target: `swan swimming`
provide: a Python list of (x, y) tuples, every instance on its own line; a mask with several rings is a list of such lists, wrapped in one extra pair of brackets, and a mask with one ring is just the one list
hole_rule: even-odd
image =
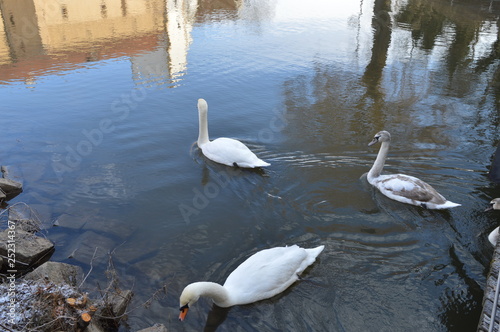
[(381, 142), (381, 146), (375, 161), (367, 176), (368, 182), (379, 190), (384, 195), (394, 200), (405, 203), (423, 207), (429, 209), (446, 209), (456, 207), (461, 205), (447, 200), (430, 185), (415, 177), (402, 174), (381, 175), (388, 153), (391, 137), (390, 133), (386, 131), (380, 131), (375, 136), (368, 146)]
[(199, 123), (199, 134), (197, 143), (202, 152), (208, 159), (225, 165), (246, 168), (253, 168), (270, 166), (270, 164), (260, 159), (245, 145), (239, 141), (234, 139), (222, 137), (211, 141), (209, 140), (207, 115), (208, 111), (208, 105), (205, 100), (200, 98), (198, 101)]
[[(500, 227), (496, 227), (488, 236), (488, 239), (490, 243), (495, 247), (498, 240)], [(495, 210), (500, 210), (500, 198), (495, 198), (490, 202), (491, 206), (484, 211)]]
[(272, 297), (282, 292), (299, 279), (299, 275), (310, 265), (315, 261), (317, 256), (323, 251), (324, 244), (315, 248), (305, 249), (294, 245), (285, 247), (276, 247), (260, 251), (252, 255), (236, 268), (228, 277), (223, 285), (206, 281), (191, 283), (185, 287), (180, 297), (180, 311), (179, 320), (184, 320), (190, 307), (202, 296), (210, 297), (218, 307), (227, 307), (252, 303)]

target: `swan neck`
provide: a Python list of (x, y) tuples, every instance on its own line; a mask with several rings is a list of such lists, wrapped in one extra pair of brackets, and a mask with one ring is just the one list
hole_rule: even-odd
[(197, 139), (198, 146), (200, 146), (209, 142), (208, 128), (207, 109), (206, 107), (200, 105), (199, 110), (199, 132), (198, 141)]
[(212, 282), (198, 282), (194, 284), (198, 291), (200, 296), (211, 298), (215, 304), (221, 307), (225, 307), (230, 306), (230, 300), (229, 295), (226, 289), (222, 285)]
[(389, 147), (390, 143), (386, 141), (381, 143), (381, 146), (375, 161), (373, 165), (368, 174), (368, 180), (378, 177), (381, 173), (383, 169), (387, 155), (388, 155)]

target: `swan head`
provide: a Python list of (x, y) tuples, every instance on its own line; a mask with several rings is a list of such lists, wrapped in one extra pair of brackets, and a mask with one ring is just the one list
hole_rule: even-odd
[(491, 206), (484, 211), (493, 210), (491, 209), (496, 210), (500, 210), (500, 198), (496, 198), (494, 199), (490, 202), (490, 204)]
[(208, 105), (205, 99), (201, 98), (198, 100), (197, 106), (199, 111), (202, 112), (207, 112), (208, 108)]
[(385, 131), (381, 131), (376, 134), (375, 135), (373, 139), (368, 145), (369, 146), (370, 146), (379, 142), (381, 143), (384, 142), (390, 142), (391, 138), (391, 136), (389, 132)]
[(192, 305), (196, 302), (197, 302), (201, 295), (197, 290), (198, 288), (195, 286), (196, 282), (195, 284), (191, 284), (185, 287), (180, 297), (180, 309), (179, 320), (182, 321), (184, 320), (188, 312), (190, 305)]

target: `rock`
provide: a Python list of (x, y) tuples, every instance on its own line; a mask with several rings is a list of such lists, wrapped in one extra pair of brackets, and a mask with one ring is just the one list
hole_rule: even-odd
[(56, 220), (53, 225), (77, 230), (80, 229), (87, 223), (88, 217), (76, 217), (68, 214), (64, 214), (59, 217)]
[(90, 323), (84, 331), (87, 332), (105, 332), (106, 330), (105, 328), (101, 326), (98, 319), (92, 319)]
[(129, 225), (117, 219), (109, 218), (105, 218), (99, 216), (95, 217), (89, 218), (83, 227), (84, 230), (90, 230), (100, 234), (105, 234), (122, 239), (126, 239), (134, 234), (135, 228), (133, 228)]
[(90, 265), (92, 260), (95, 267), (102, 263), (106, 263), (109, 257), (109, 253), (113, 250), (116, 245), (115, 241), (107, 237), (91, 231), (87, 231), (82, 234), (66, 247), (61, 249), (65, 256), (65, 258), (72, 258), (84, 264)]
[(17, 195), (22, 192), (22, 184), (16, 181), (9, 179), (4, 178), (0, 178), (0, 189), (5, 193), (8, 198), (11, 198)]
[(48, 261), (43, 264), (28, 274), (24, 278), (27, 280), (45, 280), (59, 285), (66, 284), (73, 286), (78, 286), (81, 282), (83, 274), (83, 271), (81, 267), (73, 265), (57, 262)]
[(168, 332), (167, 328), (162, 324), (156, 324), (148, 328), (142, 329), (136, 332)]
[(16, 226), (16, 229), (20, 229), (31, 233), (35, 233), (40, 231), (41, 222), (36, 214), (29, 206), (23, 203), (18, 203), (8, 208), (8, 218), (9, 222), (15, 222)]
[(108, 298), (108, 302), (111, 304), (113, 313), (116, 317), (118, 317), (124, 314), (131, 299), (134, 293), (130, 290), (125, 290), (123, 291), (118, 292), (111, 294)]
[[(13, 251), (8, 251), (8, 249), (15, 249), (15, 266), (8, 266), (8, 269), (24, 270), (29, 266), (41, 264), (50, 258), (54, 250), (54, 244), (48, 240), (17, 228), (13, 229), (7, 229), (0, 233), (0, 243), (4, 243), (6, 245), (0, 247), (0, 256), (9, 257), (8, 254), (12, 255)], [(7, 260), (7, 264), (11, 263)]]
[(112, 330), (112, 326), (113, 327), (117, 326), (124, 315), (134, 293), (130, 290), (123, 291), (116, 288), (114, 293), (109, 293), (106, 295), (104, 300), (105, 306), (102, 307), (101, 311), (96, 314), (96, 317), (100, 317), (98, 322), (95, 324), (103, 327), (107, 331)]

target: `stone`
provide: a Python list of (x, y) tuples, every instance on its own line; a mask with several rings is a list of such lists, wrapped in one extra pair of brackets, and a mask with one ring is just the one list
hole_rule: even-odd
[(91, 231), (86, 231), (75, 239), (72, 243), (68, 244), (64, 250), (66, 258), (72, 258), (81, 263), (88, 265), (92, 262), (94, 266), (105, 263), (107, 263), (109, 257), (109, 253), (113, 250), (116, 245), (115, 241), (107, 237)]
[(22, 184), (16, 181), (9, 179), (4, 178), (0, 178), (0, 188), (7, 196), (7, 197), (11, 198), (22, 192)]
[(92, 319), (90, 323), (86, 328), (84, 331), (87, 332), (105, 332), (106, 330), (100, 324), (98, 319)]
[(10, 223), (15, 223), (16, 229), (20, 229), (31, 233), (35, 233), (41, 230), (41, 223), (38, 217), (31, 208), (31, 207), (23, 203), (18, 203), (13, 205), (8, 208), (8, 219)]
[(56, 220), (53, 225), (77, 230), (82, 228), (87, 222), (88, 218), (86, 217), (78, 217), (67, 214), (64, 214), (59, 217)]
[(158, 324), (158, 323), (148, 328), (142, 329), (136, 332), (168, 332), (167, 328), (162, 324)]
[(128, 225), (117, 219), (109, 218), (104, 218), (99, 216), (95, 217), (89, 218), (83, 227), (84, 230), (91, 230), (97, 233), (102, 234), (107, 234), (124, 240), (128, 238), (134, 234), (135, 229)]
[(134, 293), (130, 290), (123, 290), (125, 291), (120, 291), (112, 294), (108, 297), (108, 301), (112, 306), (113, 314), (117, 317), (122, 316), (125, 312), (130, 301)]
[[(8, 249), (15, 249), (15, 262), (16, 264), (15, 269), (22, 270), (30, 266), (36, 265), (48, 260), (54, 251), (54, 244), (47, 239), (35, 235), (17, 228), (13, 229), (6, 228), (6, 230), (0, 233), (0, 242), (5, 245), (0, 247), (0, 255), (6, 257), (7, 257), (14, 252)], [(13, 266), (9, 266), (8, 269), (13, 269)], [(9, 264), (8, 259), (6, 264)]]
[(27, 280), (45, 280), (57, 284), (61, 285), (66, 284), (77, 287), (82, 282), (83, 271), (81, 267), (64, 263), (57, 262), (47, 261), (31, 272), (24, 277)]

